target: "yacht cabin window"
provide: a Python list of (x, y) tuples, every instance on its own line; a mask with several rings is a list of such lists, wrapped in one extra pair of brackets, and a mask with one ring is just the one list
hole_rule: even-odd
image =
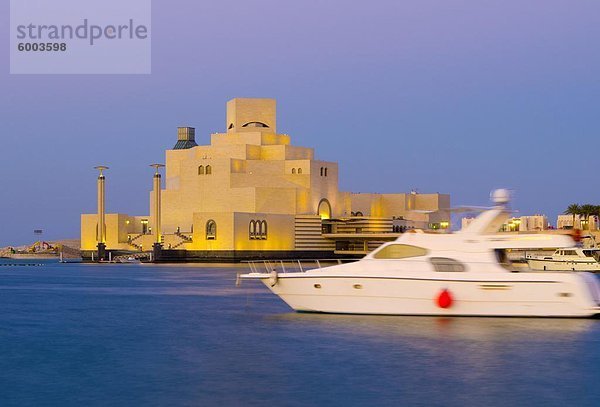
[(451, 258), (439, 257), (431, 257), (430, 260), (436, 272), (465, 272), (465, 265), (457, 260)]
[(415, 257), (423, 256), (427, 254), (427, 249), (415, 246), (402, 244), (392, 244), (382, 248), (382, 249), (373, 254), (374, 259), (399, 259)]

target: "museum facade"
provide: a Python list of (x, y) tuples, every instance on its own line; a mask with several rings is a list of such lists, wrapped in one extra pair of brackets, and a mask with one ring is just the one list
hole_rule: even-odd
[[(289, 135), (277, 133), (276, 104), (274, 99), (236, 98), (227, 103), (226, 132), (211, 135), (210, 145), (197, 145), (194, 127), (178, 127), (178, 139), (174, 147), (166, 152), (164, 186), (158, 174), (158, 187), (150, 193), (150, 215), (132, 216), (125, 214), (83, 214), (81, 221), (81, 240), (83, 253), (95, 251), (101, 239), (108, 250), (123, 252), (143, 252), (151, 249), (155, 242), (160, 242), (166, 260), (211, 258), (238, 259), (270, 256), (278, 257), (328, 255), (362, 255), (384, 241), (394, 239), (402, 232), (412, 229), (444, 229), (449, 227), (450, 196), (446, 194), (424, 194), (415, 192), (390, 194), (340, 192), (337, 162), (316, 160), (313, 148), (293, 146)], [(104, 219), (105, 226), (99, 239), (98, 219)]]

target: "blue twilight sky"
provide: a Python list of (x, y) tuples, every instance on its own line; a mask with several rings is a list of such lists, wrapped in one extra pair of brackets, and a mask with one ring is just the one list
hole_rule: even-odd
[(600, 1), (512, 1), (288, 0), (153, 0), (152, 75), (9, 75), (8, 47), (9, 1), (0, 4), (2, 43), (0, 82), (0, 246), (32, 241), (34, 228), (43, 228), (45, 239), (78, 237), (79, 214), (96, 211), (94, 164), (109, 164), (108, 179), (108, 211), (135, 214), (148, 213), (148, 192), (152, 186), (150, 163), (164, 161), (164, 150), (175, 145), (177, 125), (196, 126), (197, 142), (208, 143), (210, 133), (225, 130), (225, 102), (232, 97), (272, 97), (278, 99), (278, 130), (291, 135), (293, 144), (316, 147), (317, 158), (340, 162), (340, 189), (361, 192), (402, 192), (415, 188), (422, 192), (450, 192), (453, 204), (487, 204), (490, 189), (501, 186), (516, 189), (515, 207), (523, 214), (546, 213), (555, 224), (555, 216), (571, 202), (600, 204), (597, 173), (600, 126)]

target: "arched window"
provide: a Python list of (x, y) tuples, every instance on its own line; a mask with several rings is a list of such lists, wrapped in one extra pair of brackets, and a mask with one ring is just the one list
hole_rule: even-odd
[(206, 168), (206, 174), (208, 175), (212, 174), (212, 169), (211, 165), (207, 165)]
[(265, 240), (267, 239), (267, 224), (266, 220), (264, 220), (260, 222), (260, 239)]
[(292, 174), (296, 174), (296, 169), (294, 168), (292, 168)]
[(319, 215), (321, 219), (330, 219), (332, 215), (332, 211), (331, 206), (328, 200), (326, 199), (321, 199), (318, 206), (318, 215)]
[(327, 177), (327, 173), (328, 169), (326, 168), (324, 168), (324, 176)]
[(206, 226), (206, 240), (216, 240), (217, 226), (215, 221), (211, 219), (212, 220), (207, 221)]
[(204, 175), (205, 173), (205, 171), (204, 166), (200, 165), (198, 168), (198, 175)]
[(355, 213), (355, 216), (360, 217), (364, 216), (362, 212), (358, 211)]
[(264, 128), (270, 127), (264, 123), (254, 121), (256, 122), (250, 122), (246, 123), (241, 127), (266, 127)]
[(323, 172), (324, 168), (322, 166), (320, 169), (320, 176), (323, 176)]
[(234, 128), (234, 124), (232, 123), (231, 123), (228, 128), (229, 129), (233, 129)]
[(251, 220), (249, 223), (249, 240), (267, 240), (267, 224), (266, 220)]
[(298, 174), (302, 174), (302, 169), (300, 168), (298, 168)]

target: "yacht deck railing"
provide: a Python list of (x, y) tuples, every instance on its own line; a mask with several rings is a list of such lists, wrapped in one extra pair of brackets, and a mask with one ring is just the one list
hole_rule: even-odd
[(320, 268), (337, 264), (351, 263), (360, 260), (358, 259), (296, 259), (294, 260), (263, 260), (245, 261), (249, 266), (251, 273), (270, 273), (274, 271), (278, 273), (282, 273), (303, 272), (312, 269), (320, 269)]

